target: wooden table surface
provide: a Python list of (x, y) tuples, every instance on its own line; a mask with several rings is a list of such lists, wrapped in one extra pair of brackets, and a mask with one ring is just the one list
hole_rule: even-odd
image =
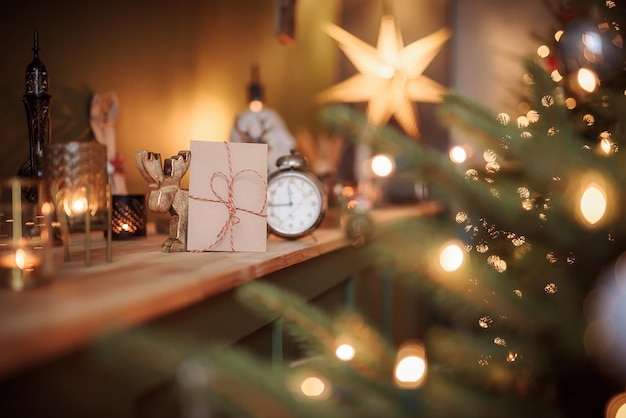
[[(159, 248), (165, 237), (157, 234), (126, 241), (113, 241), (113, 263), (105, 263), (105, 243), (101, 231), (94, 235), (91, 266), (84, 266), (81, 238), (72, 240), (71, 260), (64, 264), (58, 247), (58, 267), (54, 276), (44, 285), (21, 292), (0, 289), (0, 378), (18, 372), (27, 366), (61, 355), (109, 332), (131, 327), (178, 310), (249, 281), (301, 262), (350, 245), (343, 230), (338, 228), (319, 228), (315, 234), (315, 240), (309, 237), (291, 241), (270, 237), (266, 252), (258, 253), (250, 252), (162, 253)], [(438, 211), (438, 204), (425, 202), (415, 206), (391, 208), (376, 211), (372, 214), (377, 223), (410, 216), (428, 216)]]

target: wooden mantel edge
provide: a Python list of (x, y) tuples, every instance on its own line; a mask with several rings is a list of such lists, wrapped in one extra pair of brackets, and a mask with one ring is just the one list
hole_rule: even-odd
[[(196, 267), (203, 267), (196, 256), (203, 254), (180, 253), (176, 254), (159, 254), (157, 250), (145, 255), (146, 261), (132, 274), (122, 271), (122, 267), (128, 268), (131, 258), (138, 255), (115, 254), (113, 266), (93, 269), (79, 268), (85, 278), (28, 294), (14, 294), (0, 293), (0, 379), (10, 376), (81, 347), (112, 332), (130, 328), (176, 311), (260, 277), (350, 245), (344, 233), (338, 229), (319, 232), (323, 237), (316, 242), (305, 241), (293, 242), (278, 241), (268, 248), (268, 254), (242, 256), (236, 253), (220, 254), (205, 254), (209, 268), (196, 273)], [(400, 218), (430, 216), (440, 211), (440, 205), (435, 202), (423, 202), (418, 205), (391, 210), (380, 210), (373, 214), (374, 220), (384, 223)], [(169, 261), (187, 263), (192, 267), (178, 278)], [(156, 268), (160, 276), (142, 277), (142, 272), (156, 270), (145, 267), (152, 260), (160, 263)], [(152, 240), (156, 246), (162, 236)], [(211, 270), (220, 271), (214, 276)]]

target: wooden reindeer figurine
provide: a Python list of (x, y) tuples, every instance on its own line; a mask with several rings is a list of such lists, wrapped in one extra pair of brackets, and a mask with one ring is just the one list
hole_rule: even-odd
[(180, 181), (187, 171), (189, 167), (191, 155), (190, 151), (179, 151), (178, 155), (165, 159), (162, 167), (160, 154), (142, 150), (136, 152), (135, 157), (136, 164), (140, 172), (149, 183), (150, 191), (148, 202), (149, 209), (161, 213), (169, 212), (172, 216), (169, 228), (169, 236), (161, 246), (161, 252), (185, 252), (187, 245), (187, 224), (189, 191), (180, 189)]

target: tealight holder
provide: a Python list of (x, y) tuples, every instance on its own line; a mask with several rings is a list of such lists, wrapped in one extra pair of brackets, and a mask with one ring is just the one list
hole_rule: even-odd
[(60, 226), (61, 236), (64, 247), (64, 260), (69, 262), (69, 250), (70, 236), (76, 233), (84, 233), (85, 265), (91, 265), (92, 232), (100, 230), (105, 231), (106, 243), (106, 261), (111, 263), (111, 198), (110, 185), (108, 180), (106, 147), (95, 141), (85, 142), (52, 143), (46, 147), (44, 155), (44, 177), (49, 184), (49, 188), (55, 207), (55, 214)]
[(14, 178), (0, 182), (0, 284), (2, 288), (20, 291), (45, 283), (54, 270), (54, 255), (51, 248), (53, 235), (52, 224), (54, 206), (42, 180), (19, 178)]
[(144, 237), (147, 235), (146, 231), (147, 219), (146, 196), (143, 194), (128, 194), (124, 195), (112, 195), (112, 240), (121, 240), (139, 237)]

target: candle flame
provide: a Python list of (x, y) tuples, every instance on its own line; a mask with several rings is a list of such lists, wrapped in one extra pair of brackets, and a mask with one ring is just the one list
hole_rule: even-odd
[(23, 271), (26, 265), (26, 254), (24, 250), (20, 248), (18, 248), (15, 253), (15, 261), (16, 267)]

